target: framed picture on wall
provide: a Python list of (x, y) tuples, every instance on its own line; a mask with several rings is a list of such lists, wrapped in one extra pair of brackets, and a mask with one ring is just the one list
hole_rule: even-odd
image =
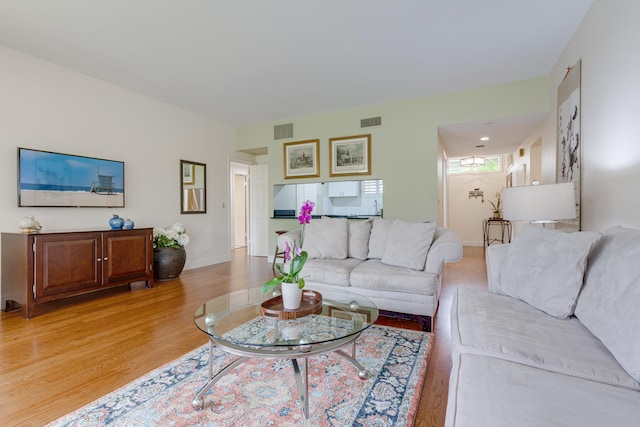
[(97, 158), (18, 147), (18, 207), (125, 207), (125, 169), (124, 162)]
[(371, 134), (363, 135), (334, 138), (329, 139), (330, 153), (330, 176), (359, 175), (371, 175)]
[(284, 179), (295, 178), (300, 178), (319, 177), (319, 139), (295, 142), (284, 143), (283, 147), (284, 151)]
[(556, 159), (557, 163), (556, 178), (556, 183), (565, 183), (570, 182), (574, 184), (576, 204), (576, 213), (577, 219), (562, 221), (563, 228), (571, 230), (581, 230), (581, 224), (581, 104), (581, 61), (578, 61), (574, 66), (568, 69), (563, 81), (558, 87), (557, 136), (557, 150)]

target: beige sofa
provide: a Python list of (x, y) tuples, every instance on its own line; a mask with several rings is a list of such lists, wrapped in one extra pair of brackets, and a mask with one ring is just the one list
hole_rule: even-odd
[[(341, 218), (313, 219), (306, 227), (303, 249), (310, 254), (301, 274), (305, 279), (307, 288), (317, 290), (346, 288), (355, 293), (368, 297), (382, 310), (423, 316), (423, 328), (430, 330), (431, 320), (437, 309), (441, 286), (441, 277), (444, 263), (459, 261), (462, 256), (462, 246), (460, 240), (450, 229), (436, 227), (435, 223), (415, 223), (378, 218), (367, 220), (357, 220)], [(286, 243), (301, 245), (301, 228), (278, 236), (278, 246), (283, 251)]]
[(616, 227), (602, 233), (563, 233), (526, 226), (511, 244), (492, 246), (487, 249), (488, 291), (458, 287), (451, 309), (452, 356), (453, 364), (450, 380), (446, 422), (447, 427), (479, 426), (639, 426), (640, 419), (640, 231)]

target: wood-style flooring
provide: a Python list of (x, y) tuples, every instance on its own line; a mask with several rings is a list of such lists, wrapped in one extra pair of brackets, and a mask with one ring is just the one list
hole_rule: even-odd
[[(19, 311), (0, 313), (0, 426), (42, 426), (124, 385), (149, 371), (175, 359), (207, 342), (206, 337), (193, 325), (192, 314), (202, 302), (227, 292), (259, 286), (272, 276), (271, 265), (262, 257), (247, 257), (245, 249), (232, 250), (232, 262), (185, 271), (177, 281), (157, 282), (153, 289), (146, 289), (142, 283), (75, 297), (39, 306), (36, 316), (29, 320), (22, 318)], [(449, 313), (452, 294), (456, 286), (472, 286), (487, 287), (483, 248), (465, 247), (463, 261), (445, 266), (440, 306), (435, 321), (435, 345), (430, 361), (415, 426), (442, 426), (444, 422), (450, 366), (450, 344)]]

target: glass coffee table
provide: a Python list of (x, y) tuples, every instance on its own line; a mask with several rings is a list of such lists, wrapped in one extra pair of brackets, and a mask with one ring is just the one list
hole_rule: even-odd
[[(261, 314), (261, 304), (277, 295), (272, 293), (262, 294), (259, 288), (229, 293), (208, 301), (200, 306), (194, 313), (194, 324), (209, 337), (209, 380), (198, 392), (192, 402), (194, 409), (199, 410), (204, 407), (204, 396), (211, 387), (226, 374), (250, 358), (290, 359), (305, 419), (309, 420), (308, 367), (308, 357), (332, 351), (349, 361), (355, 368), (359, 377), (364, 380), (369, 376), (366, 370), (355, 358), (356, 340), (360, 334), (378, 319), (378, 310), (373, 302), (364, 297), (345, 290), (333, 291), (322, 291), (322, 304), (315, 309), (315, 314), (309, 314), (299, 318), (282, 320), (270, 314)], [(213, 368), (214, 345), (239, 357), (214, 375)], [(309, 295), (310, 290), (305, 289), (305, 295)], [(350, 348), (350, 355), (346, 350)]]

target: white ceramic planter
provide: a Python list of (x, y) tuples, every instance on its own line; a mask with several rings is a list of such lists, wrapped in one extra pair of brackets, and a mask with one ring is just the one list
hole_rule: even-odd
[(281, 283), (281, 287), (283, 303), (285, 309), (290, 310), (294, 310), (300, 308), (303, 290), (304, 289), (299, 289), (297, 281), (294, 283)]

